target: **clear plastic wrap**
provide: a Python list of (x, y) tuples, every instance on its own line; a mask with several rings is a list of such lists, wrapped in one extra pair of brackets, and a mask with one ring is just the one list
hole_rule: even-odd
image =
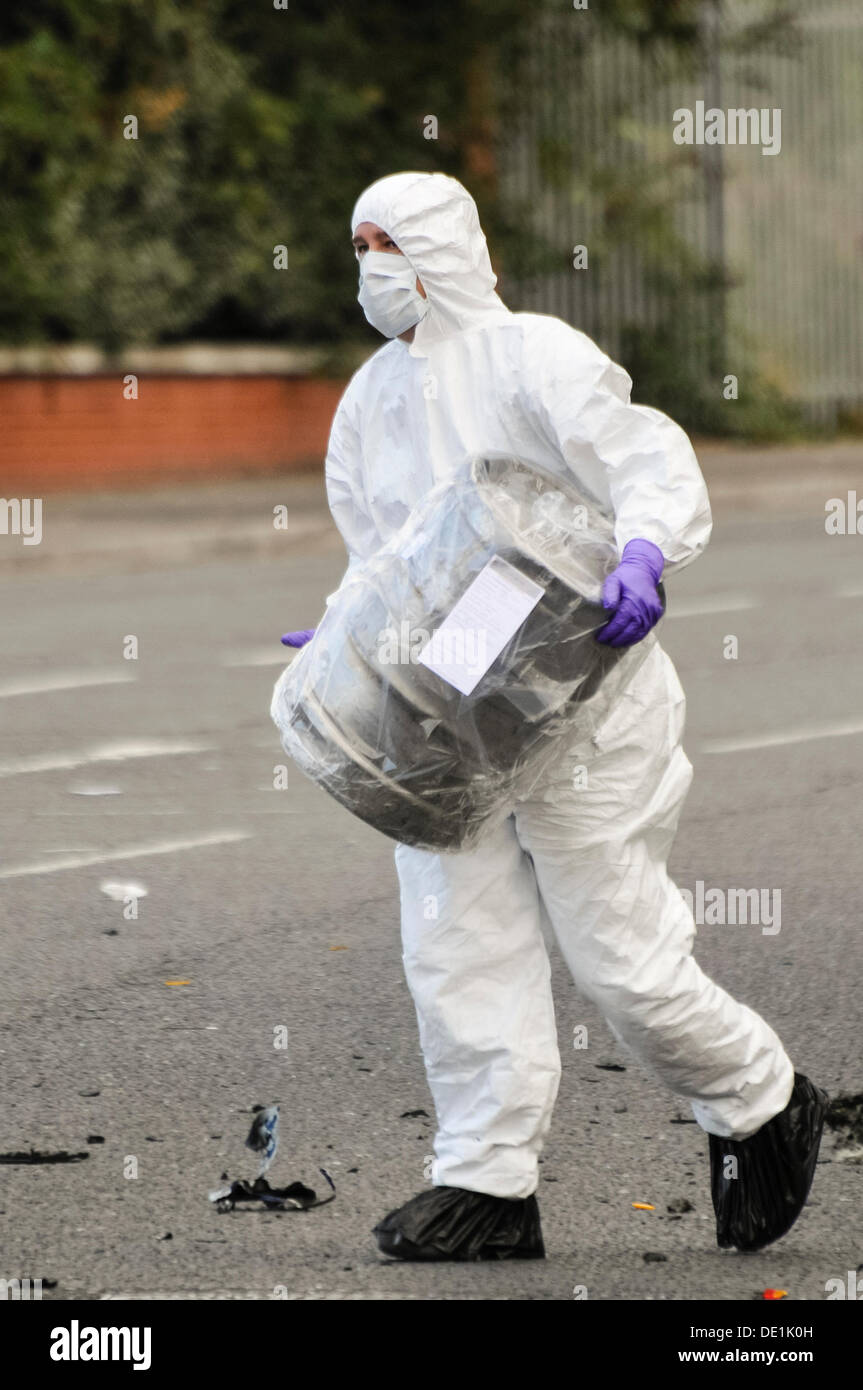
[[(602, 580), (619, 563), (611, 519), (571, 484), (516, 459), (484, 456), (469, 459), (452, 477), (426, 494), (404, 525), (377, 553), (355, 568), (332, 599), (313, 639), (300, 651), (275, 686), (271, 711), (286, 751), (299, 767), (350, 811), (396, 841), (435, 851), (453, 852), (473, 847), (509, 813), (514, 798), (529, 793), (564, 742), (588, 738), (605, 719), (656, 639), (652, 634), (632, 648), (613, 648), (597, 642), (594, 635), (610, 617), (601, 605)], [(446, 633), (449, 657), (469, 671), (470, 694), (460, 690), (421, 661), (435, 633), (440, 652), (445, 620), (492, 560), (515, 604), (521, 601), (517, 586), (539, 585), (542, 595), (483, 673), (495, 645), (493, 615)]]

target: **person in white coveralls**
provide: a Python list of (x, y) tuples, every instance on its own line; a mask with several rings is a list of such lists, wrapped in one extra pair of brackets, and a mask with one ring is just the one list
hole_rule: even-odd
[[(688, 1100), (710, 1143), (711, 1183), (720, 1246), (757, 1250), (787, 1232), (805, 1203), (814, 1171), (827, 1097), (793, 1066), (773, 1028), (706, 976), (692, 956), (694, 917), (665, 867), (693, 771), (681, 745), (686, 701), (674, 666), (654, 636), (648, 656), (576, 760), (586, 767), (586, 786), (573, 786), (571, 758), (561, 757), (486, 843), (460, 853), (435, 853), (401, 844), (394, 851), (400, 887), (404, 963), (438, 1121), (431, 1186), (386, 1217), (374, 1228), (380, 1249), (404, 1260), (526, 1258), (545, 1254), (536, 1199), (538, 1163), (558, 1088), (560, 1064), (544, 929), (552, 929), (578, 989), (600, 1009), (614, 1035), (677, 1096)], [(370, 323), (389, 339), (353, 376), (335, 413), (326, 462), (328, 502), (349, 554), (348, 574), (400, 529), (418, 500), (472, 454), (503, 453), (572, 479), (613, 518), (621, 562), (602, 589), (610, 620), (598, 639), (625, 646), (644, 639), (662, 613), (657, 581), (692, 561), (707, 545), (712, 522), (705, 485), (689, 440), (679, 426), (656, 409), (630, 403), (631, 378), (585, 335), (554, 316), (510, 312), (501, 301), (474, 201), (459, 181), (445, 175), (410, 172), (379, 179), (358, 198), (350, 225), (361, 272), (359, 300)], [(299, 646), (312, 635), (307, 629), (284, 640)]]

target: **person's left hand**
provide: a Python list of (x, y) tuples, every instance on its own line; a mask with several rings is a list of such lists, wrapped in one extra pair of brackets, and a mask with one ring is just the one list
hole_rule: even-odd
[(620, 564), (605, 580), (602, 589), (602, 603), (605, 608), (614, 610), (612, 618), (596, 635), (598, 641), (616, 647), (633, 645), (644, 638), (663, 614), (663, 605), (657, 589), (665, 563), (662, 553), (652, 542), (641, 539), (629, 541), (624, 548)]

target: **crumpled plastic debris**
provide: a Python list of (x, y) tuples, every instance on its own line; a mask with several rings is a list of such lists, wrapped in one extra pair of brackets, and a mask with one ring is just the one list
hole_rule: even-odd
[(297, 1181), (284, 1188), (272, 1188), (265, 1178), (259, 1177), (252, 1182), (237, 1180), (225, 1187), (209, 1192), (209, 1199), (220, 1213), (232, 1211), (238, 1203), (262, 1203), (264, 1208), (272, 1210), (308, 1210), (314, 1207), (327, 1204), (336, 1197), (335, 1186), (326, 1170), (319, 1169), (332, 1190), (331, 1195), (319, 1199), (314, 1190)]
[(263, 1177), (273, 1160), (278, 1149), (279, 1135), (279, 1106), (273, 1105), (259, 1110), (254, 1119), (244, 1146), (260, 1154), (260, 1163), (258, 1177)]
[(325, 1169), (319, 1169), (332, 1190), (329, 1196), (319, 1198), (314, 1190), (297, 1181), (283, 1188), (271, 1187), (265, 1176), (277, 1153), (279, 1141), (279, 1105), (252, 1107), (256, 1112), (244, 1146), (259, 1155), (258, 1177), (251, 1181), (240, 1179), (232, 1181), (225, 1186), (209, 1191), (209, 1199), (220, 1213), (229, 1212), (241, 1203), (261, 1203), (264, 1209), (277, 1210), (306, 1210), (331, 1202), (336, 1196), (335, 1185)]
[(765, 1300), (778, 1300), (788, 1296), (788, 1291), (779, 1289), (768, 1288), (763, 1290), (761, 1297)]

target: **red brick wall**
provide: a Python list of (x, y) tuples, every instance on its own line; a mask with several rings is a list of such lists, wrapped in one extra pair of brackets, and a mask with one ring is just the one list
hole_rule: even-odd
[(5, 495), (37, 495), (52, 490), (115, 486), (198, 477), (211, 479), (239, 474), (268, 473), (319, 465), (323, 460), (331, 420), (345, 382), (310, 378), (267, 376), (138, 376), (138, 400), (124, 400), (122, 375), (82, 377), (0, 377), (0, 490)]

